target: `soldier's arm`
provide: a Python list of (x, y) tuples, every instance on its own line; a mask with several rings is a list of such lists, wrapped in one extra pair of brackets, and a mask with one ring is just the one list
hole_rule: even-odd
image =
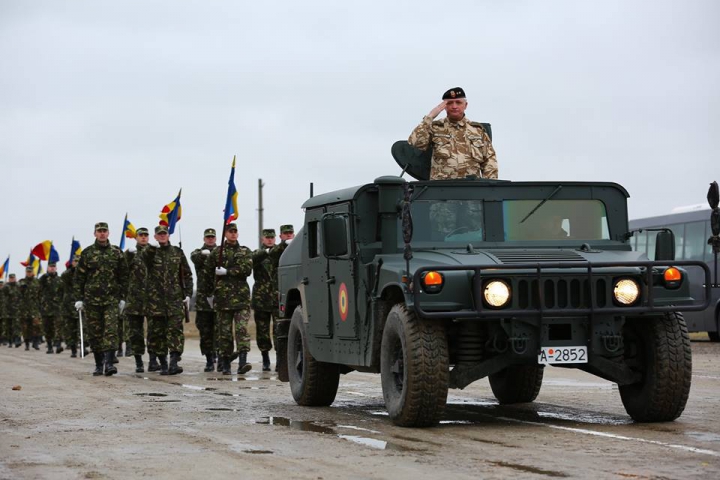
[(483, 131), (484, 142), (485, 146), (484, 157), (484, 162), (481, 166), (483, 178), (494, 179), (498, 179), (498, 167), (495, 150), (489, 137), (486, 132)]
[(252, 258), (253, 268), (257, 268), (267, 257), (268, 259), (268, 254), (267, 249), (263, 248), (262, 248), (255, 250), (252, 254)]
[(236, 254), (236, 265), (228, 269), (228, 275), (232, 276), (236, 276), (246, 278), (251, 274), (253, 265), (252, 258), (252, 254), (250, 250), (246, 248), (241, 248)]
[(84, 299), (84, 291), (87, 274), (86, 260), (85, 251), (82, 253), (74, 274), (74, 300), (79, 301)]
[(432, 127), (433, 117), (425, 116), (422, 121), (412, 132), (408, 140), (408, 143), (421, 150), (427, 150), (431, 143), (432, 139)]
[[(203, 269), (207, 279), (211, 281), (207, 283), (214, 284), (215, 280), (215, 269), (218, 261), (219, 249), (214, 249), (208, 257), (203, 267)], [(204, 292), (209, 295), (211, 292)]]
[(153, 262), (156, 254), (157, 248), (150, 246), (148, 246), (142, 250), (143, 251), (138, 253), (141, 259), (149, 268), (152, 267)]
[(180, 273), (183, 277), (184, 289), (184, 297), (192, 297), (193, 289), (193, 276), (188, 262), (182, 250), (180, 250), (181, 256), (181, 271)]
[(204, 257), (201, 253), (201, 249), (196, 249), (191, 252), (190, 258), (194, 265), (195, 265), (196, 269), (202, 268), (204, 262), (203, 262), (205, 255)]
[(118, 248), (118, 253), (117, 278), (119, 289), (120, 300), (125, 299), (127, 295), (127, 291), (129, 283), (129, 268), (127, 263), (125, 257)]

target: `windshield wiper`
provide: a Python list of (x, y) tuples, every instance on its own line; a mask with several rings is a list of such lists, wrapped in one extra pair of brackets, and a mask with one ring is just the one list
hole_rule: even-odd
[(558, 185), (556, 189), (548, 196), (543, 200), (533, 209), (520, 221), (520, 224), (524, 223), (528, 218), (532, 215), (544, 204), (554, 196), (562, 189), (562, 185)]

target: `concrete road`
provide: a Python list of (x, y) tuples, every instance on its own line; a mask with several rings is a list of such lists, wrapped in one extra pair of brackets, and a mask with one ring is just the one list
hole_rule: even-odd
[(71, 359), (68, 352), (57, 355), (0, 346), (0, 478), (187, 478), (320, 479), (343, 478), (433, 479), (456, 478), (720, 478), (720, 344), (693, 341), (694, 367), (692, 390), (685, 413), (674, 423), (636, 424), (625, 414), (616, 385), (575, 370), (547, 368), (541, 393), (535, 403), (509, 407), (498, 406), (485, 379), (461, 391), (451, 389), (447, 413), (438, 428), (408, 429), (394, 426), (385, 415), (379, 376), (354, 372), (342, 377), (336, 402), (329, 408), (306, 408), (295, 405), (287, 384), (280, 383), (273, 374), (259, 372), (259, 352), (252, 352), (253, 370), (244, 376), (203, 373), (197, 340), (188, 340), (182, 364), (186, 373), (171, 377), (153, 373), (135, 374), (132, 358), (121, 358), (118, 376), (93, 378), (91, 359)]

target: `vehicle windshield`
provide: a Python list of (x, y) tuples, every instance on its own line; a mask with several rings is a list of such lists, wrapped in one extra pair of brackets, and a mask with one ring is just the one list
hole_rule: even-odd
[(539, 203), (539, 200), (504, 200), (503, 208), (504, 239), (508, 241), (531, 240), (598, 240), (609, 239), (609, 232), (604, 204), (598, 200), (549, 200), (533, 212)]
[(484, 240), (483, 229), (484, 222), (483, 213), (483, 202), (479, 200), (447, 200), (443, 201), (433, 200), (418, 200), (412, 203), (412, 210), (414, 230), (413, 241), (444, 242), (478, 242)]

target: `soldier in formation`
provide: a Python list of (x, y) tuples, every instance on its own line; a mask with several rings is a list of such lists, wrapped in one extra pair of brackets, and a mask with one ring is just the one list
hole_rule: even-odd
[[(216, 233), (214, 229), (208, 228), (204, 230), (203, 245), (191, 253), (191, 260), (194, 264), (197, 277), (197, 293), (195, 305), (196, 313), (196, 318), (195, 322), (200, 336), (200, 346), (201, 354), (205, 356), (206, 360), (205, 372), (211, 372), (215, 369), (216, 339), (216, 314), (208, 298), (212, 297), (215, 281), (214, 271), (210, 272), (206, 267), (207, 262), (211, 254), (216, 249)], [(221, 371), (220, 362), (218, 362), (218, 371)]]
[[(63, 330), (62, 325), (62, 317), (61, 313), (63, 292), (61, 280), (57, 273), (57, 267), (55, 262), (48, 263), (47, 273), (42, 276), (39, 280), (40, 290), (40, 308), (47, 349), (47, 354), (60, 353), (63, 351), (61, 344)], [(53, 345), (56, 349), (55, 353), (53, 350)]]
[(16, 274), (12, 273), (9, 275), (7, 283), (0, 292), (3, 298), (3, 305), (2, 318), (9, 341), (8, 346), (17, 348), (22, 344), (21, 339), (21, 328), (18, 316), (19, 299), (20, 293), (17, 282)]
[(271, 322), (274, 330), (274, 317), (277, 311), (276, 280), (276, 269), (267, 253), (275, 246), (276, 234), (274, 229), (263, 229), (261, 240), (263, 246), (252, 253), (254, 285), (252, 291), (252, 300), (251, 304), (256, 327), (256, 339), (257, 345), (262, 355), (262, 371), (271, 371), (269, 352), (273, 346), (271, 338)]
[(21, 279), (18, 285), (20, 292), (18, 314), (22, 327), (22, 332), (25, 345), (25, 350), (29, 350), (31, 343), (34, 350), (39, 350), (39, 346), (41, 334), (40, 292), (39, 283), (35, 276), (33, 267), (30, 265), (26, 267), (25, 278)]
[[(285, 224), (280, 226), (280, 243), (274, 246), (268, 253), (274, 273), (273, 280), (273, 294), (275, 299), (275, 303), (274, 307), (275, 315), (279, 315), (278, 274), (279, 260), (283, 253), (294, 238), (294, 226), (291, 224)], [(273, 328), (273, 341), (276, 346), (277, 344), (277, 329)], [(277, 350), (276, 352), (276, 362), (275, 371), (278, 371), (277, 362)]]
[[(145, 352), (145, 337), (146, 293), (147, 267), (142, 260), (143, 252), (148, 248), (149, 238), (149, 232), (147, 228), (141, 227), (136, 230), (136, 248), (129, 248), (125, 253), (125, 258), (129, 269), (128, 290), (126, 297), (126, 304), (123, 313), (126, 325), (126, 350), (132, 350), (136, 364), (136, 373), (144, 373), (144, 364), (142, 358)], [(152, 352), (148, 371), (156, 371), (160, 369), (156, 355)]]

